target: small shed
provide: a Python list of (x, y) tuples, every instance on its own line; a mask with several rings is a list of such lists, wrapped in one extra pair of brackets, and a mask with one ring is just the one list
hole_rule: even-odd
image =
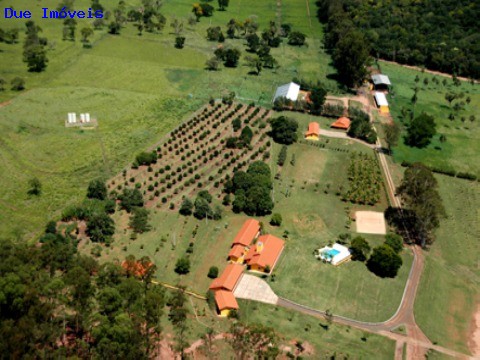
[(297, 101), (300, 90), (300, 85), (297, 84), (293, 82), (278, 87), (275, 93), (273, 101), (275, 101), (277, 98), (284, 97), (292, 101)]
[(373, 84), (376, 90), (388, 90), (389, 86), (391, 86), (391, 83), (389, 78), (387, 75), (379, 74), (375, 74), (371, 76), (371, 77)]
[(384, 93), (380, 92), (375, 92), (374, 96), (375, 100), (376, 103), (379, 109), (380, 113), (384, 114), (388, 114), (389, 112), (389, 106), (388, 102)]
[(348, 130), (350, 126), (351, 122), (351, 121), (349, 118), (345, 117), (341, 117), (338, 119), (329, 126), (332, 128), (340, 129), (344, 130)]
[(231, 310), (237, 310), (239, 307), (237, 302), (232, 292), (223, 290), (217, 290), (214, 295), (218, 313), (219, 316), (223, 317), (227, 317)]
[(316, 122), (310, 122), (308, 128), (307, 132), (305, 134), (305, 138), (308, 140), (314, 140), (318, 141), (319, 139), (320, 131), (320, 127), (318, 123)]

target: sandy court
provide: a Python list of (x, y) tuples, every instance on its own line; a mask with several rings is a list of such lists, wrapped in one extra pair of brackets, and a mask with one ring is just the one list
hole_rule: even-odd
[(356, 224), (357, 232), (360, 233), (375, 234), (379, 234), (386, 235), (386, 225), (384, 216), (383, 212), (363, 211), (357, 211), (355, 215), (356, 219)]

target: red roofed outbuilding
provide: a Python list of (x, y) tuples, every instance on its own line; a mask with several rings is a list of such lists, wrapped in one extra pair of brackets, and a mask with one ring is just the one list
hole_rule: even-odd
[(231, 310), (235, 310), (239, 308), (238, 304), (232, 292), (224, 290), (216, 290), (214, 296), (218, 312), (220, 316), (228, 316)]
[(232, 247), (228, 255), (228, 260), (232, 262), (241, 263), (243, 263), (243, 257), (245, 253), (246, 249), (243, 245), (239, 245), (237, 244)]
[(318, 123), (316, 122), (311, 122), (309, 124), (307, 132), (305, 134), (305, 138), (309, 140), (319, 140), (320, 131), (320, 127)]
[(351, 122), (351, 121), (349, 118), (345, 117), (341, 117), (331, 124), (330, 127), (339, 129), (348, 130), (350, 126)]

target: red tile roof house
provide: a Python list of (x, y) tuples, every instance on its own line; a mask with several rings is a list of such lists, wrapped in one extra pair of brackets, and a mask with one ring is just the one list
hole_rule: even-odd
[(237, 264), (228, 264), (221, 276), (213, 280), (208, 290), (213, 290), (218, 313), (221, 316), (228, 316), (230, 310), (238, 309), (238, 304), (235, 299), (233, 293), (244, 271), (244, 266)]
[(330, 125), (331, 128), (335, 128), (339, 129), (348, 130), (350, 126), (351, 122), (349, 118), (345, 117), (341, 117), (338, 119)]
[(262, 272), (271, 274), (284, 248), (285, 242), (282, 240), (272, 235), (268, 234), (269, 235), (263, 235), (259, 237), (257, 243), (251, 247), (245, 257), (245, 261), (249, 270)]
[(243, 258), (246, 251), (246, 247), (250, 246), (254, 239), (256, 239), (260, 232), (260, 224), (257, 220), (251, 219), (247, 219), (240, 230), (237, 234), (232, 243), (232, 247), (228, 255), (228, 259), (230, 262), (243, 263)]

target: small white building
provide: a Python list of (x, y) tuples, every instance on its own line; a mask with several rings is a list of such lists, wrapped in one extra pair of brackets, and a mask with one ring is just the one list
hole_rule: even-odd
[(326, 246), (322, 248), (315, 251), (315, 256), (319, 259), (330, 263), (335, 266), (339, 265), (344, 262), (350, 260), (351, 256), (349, 249), (341, 244), (335, 243), (332, 247)]
[(388, 114), (389, 112), (389, 105), (386, 97), (384, 93), (380, 92), (375, 92), (374, 95), (375, 101), (379, 109), (379, 112), (383, 114)]
[(391, 84), (390, 80), (388, 76), (383, 74), (375, 74), (371, 76), (372, 80), (372, 81), (375, 86), (375, 87), (380, 86), (390, 86)]
[(278, 87), (275, 93), (273, 101), (280, 97), (284, 97), (288, 99), (293, 101), (297, 101), (300, 90), (300, 85), (297, 84), (293, 82), (289, 82), (291, 83), (283, 85), (279, 87)]

